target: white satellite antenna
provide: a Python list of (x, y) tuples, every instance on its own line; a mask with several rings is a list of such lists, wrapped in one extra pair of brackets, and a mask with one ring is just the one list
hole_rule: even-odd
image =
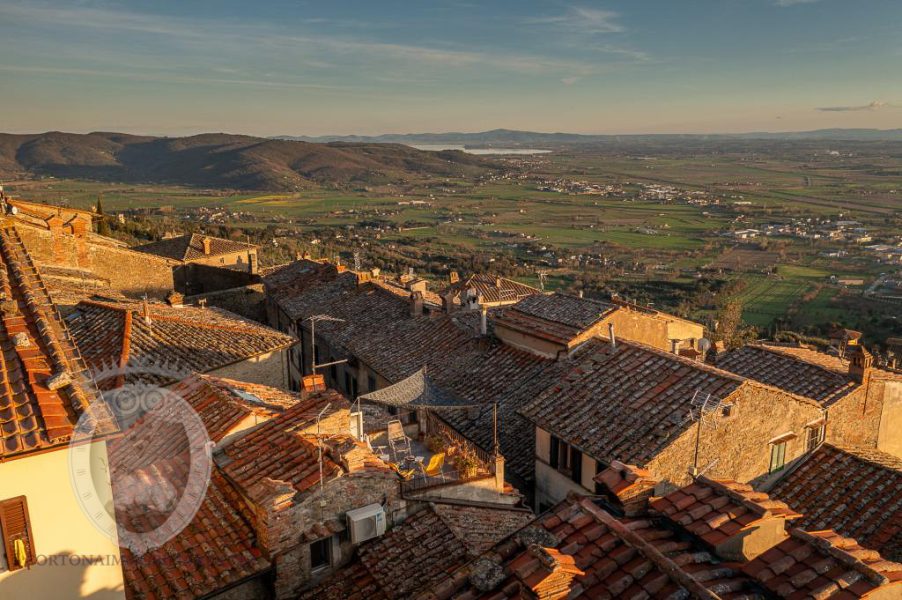
[(708, 339), (703, 337), (698, 340), (698, 348), (700, 352), (705, 356), (712, 346), (712, 342)]

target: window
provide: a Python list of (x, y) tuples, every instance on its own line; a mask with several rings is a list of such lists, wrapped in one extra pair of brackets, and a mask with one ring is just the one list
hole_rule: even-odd
[(808, 452), (812, 452), (824, 441), (825, 433), (825, 425), (823, 423), (807, 427), (806, 450)]
[(376, 391), (377, 384), (375, 378), (372, 374), (367, 377), (367, 391), (370, 392)]
[(31, 526), (25, 495), (0, 501), (0, 534), (2, 538), (8, 569), (12, 571), (35, 564), (36, 560)]
[(328, 568), (331, 564), (332, 537), (327, 537), (314, 542), (310, 544), (310, 562), (312, 571)]
[(771, 446), (771, 455), (770, 460), (769, 473), (773, 473), (782, 470), (785, 465), (785, 461), (786, 441), (773, 443)]
[(578, 450), (555, 436), (551, 436), (550, 443), (550, 466), (568, 477), (573, 481), (581, 484), (582, 453)]

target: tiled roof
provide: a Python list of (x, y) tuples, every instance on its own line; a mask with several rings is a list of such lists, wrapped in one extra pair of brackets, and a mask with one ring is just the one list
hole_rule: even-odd
[[(193, 233), (161, 240), (134, 247), (133, 250), (181, 261), (189, 261), (242, 251), (256, 249), (255, 245)], [(205, 238), (210, 240), (211, 244), (210, 254), (205, 254), (203, 242)]]
[(735, 350), (717, 358), (717, 367), (737, 374), (784, 390), (799, 395), (814, 399), (827, 407), (859, 386), (844, 372), (836, 369), (836, 361), (840, 359), (819, 353), (813, 353), (823, 358), (815, 363), (810, 355), (814, 351), (807, 351), (803, 353), (789, 352), (789, 350), (805, 350), (753, 344)]
[[(70, 440), (79, 416), (99, 398), (89, 382), (84, 364), (78, 354), (69, 332), (56, 310), (32, 260), (14, 227), (3, 227), (0, 231), (0, 343), (0, 460), (65, 444)], [(114, 432), (116, 428), (111, 417), (104, 408), (97, 432), (101, 434)]]
[(531, 512), (501, 507), (484, 507), (431, 503), (426, 508), (411, 516), (380, 538), (362, 544), (354, 561), (300, 597), (309, 600), (371, 600), (412, 598), (473, 558), (531, 520)]
[(278, 301), (289, 299), (298, 294), (302, 293), (317, 282), (323, 282), (333, 279), (339, 274), (334, 266), (324, 262), (302, 259), (293, 262), (261, 270), (262, 278), (268, 297)]
[(742, 566), (743, 572), (754, 578), (773, 593), (782, 598), (816, 599), (827, 598), (864, 598), (878, 591), (887, 592), (886, 598), (902, 597), (902, 565), (883, 559), (876, 551), (863, 548), (854, 540), (845, 538), (830, 530), (811, 532), (793, 529), (789, 538)]
[(540, 290), (513, 280), (484, 273), (472, 275), (451, 285), (439, 292), (439, 297), (455, 291), (458, 295), (464, 294), (471, 289), (475, 290), (477, 297), (481, 295), (484, 303), (513, 303), (529, 296), (543, 294)]
[(598, 321), (606, 314), (617, 308), (615, 304), (588, 298), (582, 298), (559, 293), (548, 295), (536, 295), (525, 298), (512, 307), (506, 310), (505, 314), (511, 310), (529, 316), (547, 321), (564, 325), (579, 331), (585, 330)]
[(554, 384), (521, 410), (522, 414), (543, 429), (565, 440), (596, 459), (606, 462), (614, 460), (643, 466), (672, 439), (690, 426), (688, 414), (694, 394), (710, 395), (713, 401), (722, 400), (734, 393), (745, 382), (742, 378), (706, 365), (634, 342), (619, 340), (614, 348), (607, 342), (592, 340), (586, 344), (572, 368)]
[(832, 529), (844, 535), (854, 538), (865, 547), (874, 549), (890, 560), (902, 561), (902, 460), (878, 450), (865, 448), (840, 448), (825, 443), (779, 481), (770, 491), (771, 495), (785, 501), (805, 515), (797, 524), (807, 529)]
[[(319, 444), (324, 442), (317, 437), (296, 432), (302, 427), (314, 423), (320, 410), (328, 404), (334, 411), (348, 402), (335, 390), (313, 393), (303, 401), (271, 419), (261, 424), (219, 450), (215, 457), (216, 464), (228, 478), (244, 491), (245, 495), (253, 501), (260, 501), (270, 494), (269, 481), (287, 485), (299, 492), (308, 492), (320, 482)], [(369, 450), (365, 454), (365, 461), (360, 470), (349, 473), (334, 459), (332, 453), (323, 449), (322, 476), (325, 481), (342, 476), (356, 476), (395, 477), (394, 471)], [(352, 436), (329, 435), (329, 444), (354, 443)]]
[(408, 377), (396, 383), (382, 389), (362, 395), (359, 399), (393, 407), (412, 409), (418, 408), (443, 409), (460, 409), (478, 405), (477, 404), (469, 402), (437, 386), (424, 367)]
[(751, 486), (731, 481), (716, 481), (701, 476), (691, 484), (650, 502), (650, 507), (712, 546), (718, 546), (756, 524), (764, 520), (776, 519), (791, 520), (801, 516), (781, 501), (774, 500), (764, 493), (754, 491)]
[(141, 555), (134, 554), (127, 548), (122, 548), (122, 564), (127, 598), (137, 600), (177, 599), (192, 600), (223, 589), (269, 569), (270, 565), (257, 544), (253, 526), (253, 513), (237, 492), (214, 468), (204, 500), (192, 521), (173, 538), (161, 546)]
[(292, 337), (221, 309), (188, 306), (174, 307), (157, 303), (84, 301), (78, 304), (78, 310), (67, 317), (69, 327), (87, 363), (99, 378), (98, 384), (104, 389), (115, 387), (118, 374), (106, 375), (124, 365), (134, 368), (123, 378), (127, 384), (137, 381), (164, 384), (173, 382), (172, 376), (155, 373), (154, 369), (164, 368), (168, 373), (185, 374), (193, 372), (206, 372), (289, 346), (297, 341)]
[(535, 521), (497, 544), (487, 553), (433, 586), (419, 597), (434, 600), (479, 598), (496, 600), (534, 598), (531, 589), (541, 577), (543, 565), (532, 549), (539, 545), (555, 556), (572, 557), (575, 575), (564, 590), (567, 600), (675, 598), (756, 598), (753, 582), (689, 541), (682, 540), (670, 529), (643, 518), (615, 518), (586, 498), (571, 496)]
[(480, 554), (488, 550), (501, 539), (528, 524), (534, 517), (533, 513), (527, 509), (521, 509), (499, 505), (478, 506), (465, 504), (433, 503), (432, 507), (442, 520), (464, 544), (470, 554)]
[(173, 392), (186, 401), (198, 415), (204, 424), (211, 441), (220, 442), (233, 427), (249, 416), (258, 415), (265, 418), (272, 417), (301, 402), (299, 395), (267, 386), (196, 374), (174, 385)]

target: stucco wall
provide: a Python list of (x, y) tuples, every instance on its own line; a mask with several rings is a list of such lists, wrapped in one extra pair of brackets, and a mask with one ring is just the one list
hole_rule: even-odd
[(289, 348), (283, 349), (264, 354), (208, 372), (210, 375), (266, 385), (282, 389), (288, 389), (288, 358)]
[[(103, 600), (125, 598), (119, 546), (101, 533), (84, 513), (71, 485), (68, 461), (69, 448), (58, 450), (0, 464), (0, 500), (25, 495), (27, 501), (38, 564), (31, 567), (10, 572), (6, 569), (5, 557), (0, 559), (0, 598), (21, 599), (67, 598), (89, 597), (93, 600)], [(96, 442), (91, 449), (91, 454), (106, 457), (105, 442)], [(85, 565), (78, 557), (90, 557), (104, 560), (95, 564)]]

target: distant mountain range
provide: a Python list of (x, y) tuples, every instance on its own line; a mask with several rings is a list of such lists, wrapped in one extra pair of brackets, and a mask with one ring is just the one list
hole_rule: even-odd
[(647, 134), (625, 135), (594, 135), (563, 133), (547, 133), (501, 129), (474, 133), (453, 132), (445, 133), (387, 134), (372, 136), (279, 136), (278, 139), (323, 143), (328, 142), (379, 143), (425, 145), (455, 145), (491, 147), (557, 147), (562, 145), (599, 143), (677, 141), (682, 139), (695, 140), (748, 140), (753, 139), (776, 140), (815, 140), (880, 141), (902, 141), (902, 129), (881, 130), (877, 129), (827, 129), (799, 132), (758, 132), (738, 134)]
[(223, 134), (204, 134), (190, 137), (166, 138), (107, 133), (75, 134), (51, 132), (31, 135), (0, 134), (0, 179), (26, 176), (48, 176), (134, 183), (166, 183), (225, 189), (288, 191), (323, 185), (363, 185), (408, 181), (431, 177), (472, 176), (487, 172), (494, 166), (490, 161), (458, 151), (425, 152), (401, 145), (354, 143), (312, 143)]

